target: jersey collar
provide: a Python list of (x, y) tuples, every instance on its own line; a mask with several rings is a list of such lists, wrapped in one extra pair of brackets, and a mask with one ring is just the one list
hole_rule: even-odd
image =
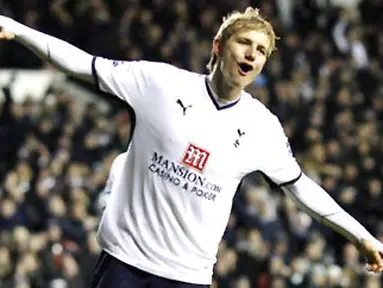
[(209, 96), (217, 110), (221, 110), (233, 107), (235, 105), (238, 103), (241, 97), (233, 101), (226, 104), (222, 104), (218, 102), (217, 98), (218, 98), (213, 90), (209, 81), (208, 82), (208, 77), (205, 77), (205, 85)]

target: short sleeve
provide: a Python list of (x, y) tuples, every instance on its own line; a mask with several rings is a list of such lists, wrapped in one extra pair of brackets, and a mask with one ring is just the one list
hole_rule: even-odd
[(279, 186), (291, 184), (298, 180), (302, 173), (301, 169), (294, 156), (287, 137), (277, 117), (273, 116), (267, 127), (265, 141), (263, 142), (261, 171), (273, 182)]
[(149, 97), (153, 97), (153, 88), (159, 83), (175, 69), (171, 65), (159, 62), (139, 61), (124, 61), (112, 60), (99, 57), (94, 57), (92, 63), (92, 71), (94, 80), (99, 89), (107, 93), (115, 95), (130, 105), (135, 110), (141, 106), (146, 104), (150, 101)]

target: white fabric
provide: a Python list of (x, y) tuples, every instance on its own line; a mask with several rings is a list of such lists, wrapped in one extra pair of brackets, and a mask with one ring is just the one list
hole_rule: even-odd
[(283, 24), (286, 29), (290, 29), (293, 27), (294, 19), (294, 1), (290, 0), (278, 0), (275, 2), (281, 20)]
[[(340, 207), (326, 191), (320, 186), (309, 178), (304, 173), (294, 184), (293, 184), (282, 187), (282, 190), (296, 201), (299, 206), (311, 216), (322, 223), (330, 227), (344, 236), (356, 245), (361, 239), (371, 240), (375, 239), (358, 221)], [(378, 245), (383, 253), (382, 245), (383, 244)]]
[(332, 32), (332, 36), (335, 43), (340, 52), (344, 53), (344, 54), (348, 53), (350, 49), (350, 45), (348, 40), (346, 36), (346, 31), (348, 23), (342, 20), (339, 20), (335, 25), (335, 26)]
[(119, 175), (118, 173), (122, 168), (127, 152), (119, 154), (119, 155), (113, 160), (108, 177), (107, 181), (103, 190), (99, 197), (98, 203), (100, 210), (104, 210), (107, 204), (109, 198), (112, 191), (112, 188), (116, 181), (116, 177)]
[(239, 102), (229, 104), (229, 108), (218, 110), (207, 90), (206, 76), (185, 71), (163, 63), (114, 61), (98, 58), (95, 62), (95, 77), (104, 91), (116, 95), (131, 105), (135, 112), (136, 123), (128, 154), (115, 184), (99, 227), (99, 238), (101, 245), (107, 252), (124, 262), (146, 271), (166, 278), (198, 284), (210, 284), (218, 246), (226, 227), (232, 204), (232, 198), (240, 181), (245, 174), (255, 170), (261, 170), (278, 184), (296, 179), (301, 171), (289, 149), (287, 140), (279, 122), (260, 102), (243, 92)]
[(368, 54), (366, 48), (362, 42), (358, 40), (351, 44), (351, 53), (354, 61), (359, 69), (367, 68), (370, 66)]
[(93, 57), (89, 54), (66, 42), (30, 28), (17, 22), (10, 18), (0, 15), (0, 25), (5, 31), (14, 33), (16, 36), (16, 40), (23, 44), (45, 60), (49, 62), (65, 72), (73, 75), (84, 80), (92, 80), (91, 62)]
[(347, 9), (353, 8), (357, 8), (361, 0), (330, 0), (330, 4), (335, 7), (344, 8), (349, 8)]

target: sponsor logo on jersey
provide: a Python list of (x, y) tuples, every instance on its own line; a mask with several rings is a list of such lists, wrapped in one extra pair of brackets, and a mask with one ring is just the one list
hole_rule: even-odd
[(159, 153), (154, 152), (148, 167), (149, 171), (158, 177), (176, 187), (180, 187), (181, 190), (190, 194), (206, 200), (215, 201), (222, 189), (222, 186), (211, 181), (206, 177), (193, 169), (180, 163), (169, 160)]
[(206, 165), (210, 154), (207, 150), (201, 148), (193, 144), (189, 144), (184, 154), (182, 161), (184, 164), (188, 166), (196, 169), (201, 172), (202, 172)]
[(185, 116), (186, 115), (186, 111), (187, 109), (192, 107), (192, 105), (187, 105), (186, 107), (180, 99), (177, 99), (176, 103), (181, 107), (183, 111), (183, 115)]

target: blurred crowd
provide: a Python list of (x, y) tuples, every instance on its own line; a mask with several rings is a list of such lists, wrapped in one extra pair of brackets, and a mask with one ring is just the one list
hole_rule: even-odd
[[(277, 52), (271, 56), (263, 72), (248, 90), (255, 97), (267, 105), (281, 119), (296, 157), (306, 173), (323, 186), (345, 209), (359, 220), (376, 236), (383, 240), (382, 150), (383, 78), (383, 2), (379, 0), (280, 0), (264, 1), (230, 0), (136, 0), (124, 1), (82, 0), (24, 0), (0, 1), (0, 14), (7, 15), (30, 26), (68, 41), (93, 54), (116, 59), (143, 59), (169, 62), (180, 67), (204, 73), (210, 53), (212, 38), (221, 22), (221, 17), (233, 9), (242, 9), (249, 5), (258, 6), (274, 26), (280, 38)], [(4, 96), (0, 118), (0, 287), (85, 287), (100, 249), (95, 235), (100, 215), (99, 199), (108, 176), (110, 164), (119, 152), (126, 150), (130, 133), (130, 114), (122, 102), (113, 103), (109, 111), (100, 110), (96, 100), (79, 112), (74, 96), (64, 91), (50, 88), (42, 102), (27, 99), (22, 103), (12, 102), (11, 81), (2, 88)], [(358, 251), (342, 237), (320, 225), (298, 209), (290, 199), (266, 184), (259, 174), (245, 177), (234, 200), (233, 211), (218, 254), (213, 288), (353, 287), (382, 288), (382, 276), (367, 273)], [(16, 43), (1, 43), (0, 48), (0, 67), (19, 68), (50, 68), (47, 64)]]

